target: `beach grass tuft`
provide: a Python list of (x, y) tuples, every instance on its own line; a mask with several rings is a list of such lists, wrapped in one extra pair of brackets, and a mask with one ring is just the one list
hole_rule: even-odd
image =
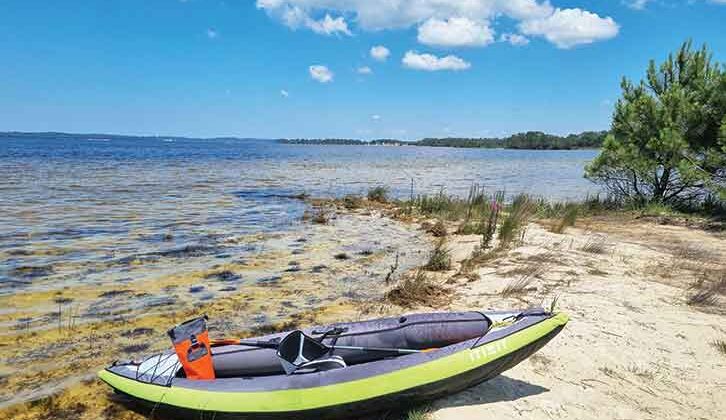
[(510, 273), (516, 273), (520, 275), (517, 279), (510, 281), (501, 292), (502, 297), (507, 297), (516, 296), (524, 294), (532, 289), (532, 285), (537, 279), (542, 277), (549, 269), (555, 258), (554, 253), (548, 251), (548, 253), (537, 255), (529, 258), (525, 264), (517, 268)]
[(520, 194), (514, 198), (511, 205), (507, 208), (507, 213), (503, 220), (499, 229), (498, 239), (500, 248), (509, 248), (516, 240), (521, 238), (527, 225), (536, 212), (537, 206), (535, 201), (525, 194)]
[(717, 339), (719, 340), (715, 340), (712, 342), (712, 346), (719, 352), (723, 355), (726, 356), (726, 340), (722, 339)]
[(433, 280), (422, 269), (417, 271), (403, 275), (396, 286), (385, 294), (384, 300), (395, 305), (406, 308), (414, 307), (419, 305), (433, 307), (439, 307), (449, 303), (451, 299), (451, 291)]
[(562, 234), (567, 227), (573, 227), (580, 212), (580, 205), (573, 203), (568, 203), (564, 209), (564, 213), (560, 219), (556, 223), (551, 226), (551, 232), (558, 234)]
[(605, 237), (601, 235), (594, 235), (589, 237), (588, 237), (584, 245), (579, 250), (589, 253), (596, 254), (603, 254), (607, 252), (608, 246), (607, 242)]
[(431, 234), (436, 237), (441, 238), (447, 236), (448, 232), (445, 224), (443, 220), (439, 219), (435, 223), (427, 228), (427, 232)]
[(331, 219), (331, 211), (323, 206), (316, 206), (311, 210), (307, 210), (303, 213), (302, 220), (311, 222), (311, 223), (324, 225), (329, 223)]
[(403, 420), (431, 420), (431, 409), (428, 407), (424, 407), (422, 408), (418, 408), (412, 409), (407, 412)]
[(450, 248), (449, 250), (446, 246), (445, 238), (441, 238), (429, 255), (429, 260), (423, 268), (430, 271), (445, 271), (451, 269), (452, 261)]
[(697, 306), (702, 307), (711, 306), (715, 306), (719, 304), (719, 295), (726, 295), (726, 270), (720, 270), (710, 275), (714, 276), (713, 280), (706, 276), (701, 278), (691, 285), (689, 294), (686, 301), (689, 306)]
[(475, 271), (478, 267), (491, 261), (501, 256), (503, 254), (498, 250), (492, 250), (488, 251), (477, 246), (469, 257), (463, 260), (458, 274), (473, 280), (477, 278)]
[(343, 197), (342, 202), (344, 207), (349, 210), (353, 210), (361, 208), (364, 204), (363, 202), (363, 198), (357, 195), (350, 194)]
[(386, 203), (389, 201), (388, 194), (389, 196), (389, 191), (388, 187), (382, 186), (376, 186), (369, 189), (367, 193), (367, 198), (371, 201), (381, 203)]

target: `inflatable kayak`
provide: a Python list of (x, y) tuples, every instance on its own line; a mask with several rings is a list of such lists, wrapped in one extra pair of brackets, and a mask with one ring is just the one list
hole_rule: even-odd
[[(197, 344), (194, 334), (184, 353), (171, 351), (150, 356), (142, 361), (116, 363), (99, 373), (100, 378), (116, 391), (139, 403), (153, 407), (155, 413), (172, 417), (229, 419), (266, 418), (349, 418), (372, 412), (403, 407), (451, 394), (485, 381), (516, 365), (538, 350), (561, 331), (569, 319), (564, 313), (550, 313), (542, 309), (531, 309), (525, 311), (428, 313), (316, 327), (299, 332), (274, 334), (256, 338), (257, 342), (231, 343), (227, 340), (211, 344), (208, 348)], [(209, 370), (214, 379), (193, 379), (184, 354), (211, 356)], [(314, 356), (305, 339), (313, 340)]]

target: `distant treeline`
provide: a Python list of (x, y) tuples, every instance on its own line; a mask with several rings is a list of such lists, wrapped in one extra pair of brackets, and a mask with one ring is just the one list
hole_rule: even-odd
[(96, 133), (76, 133), (54, 132), (25, 132), (12, 131), (8, 132), (0, 132), (0, 139), (8, 138), (19, 139), (41, 139), (64, 140), (97, 140), (101, 139), (108, 140), (156, 140), (163, 139), (186, 140), (256, 140), (249, 138), (227, 137), (197, 138), (193, 137), (169, 136), (142, 136)]
[(286, 144), (345, 145), (401, 145), (439, 147), (477, 148), (533, 149), (538, 150), (560, 150), (590, 148), (597, 148), (601, 147), (608, 131), (589, 131), (578, 134), (571, 134), (567, 136), (558, 136), (535, 131), (524, 133), (520, 133), (504, 138), (426, 138), (416, 141), (405, 141), (393, 139), (381, 139), (366, 141), (355, 139), (284, 139), (279, 141)]

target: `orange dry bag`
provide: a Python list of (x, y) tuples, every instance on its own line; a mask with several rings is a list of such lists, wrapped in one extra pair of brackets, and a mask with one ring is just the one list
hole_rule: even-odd
[(203, 316), (185, 322), (169, 330), (168, 334), (173, 342), (174, 348), (181, 364), (188, 379), (197, 380), (215, 379), (210, 343), (206, 323), (207, 317)]

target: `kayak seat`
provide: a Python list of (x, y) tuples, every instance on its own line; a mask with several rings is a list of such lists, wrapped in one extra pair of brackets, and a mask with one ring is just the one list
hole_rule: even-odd
[(319, 359), (308, 362), (301, 365), (294, 373), (309, 373), (317, 371), (324, 371), (348, 367), (342, 357), (334, 355), (326, 358)]

